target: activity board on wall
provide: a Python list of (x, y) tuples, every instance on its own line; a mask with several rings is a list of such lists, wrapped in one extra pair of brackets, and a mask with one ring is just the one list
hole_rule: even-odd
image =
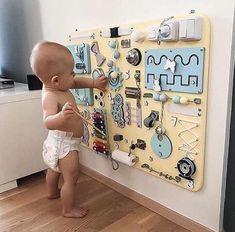
[(96, 79), (102, 75), (106, 75), (108, 79), (107, 91), (84, 89), (77, 89), (73, 91), (84, 117), (93, 122), (94, 126), (105, 132), (101, 134), (84, 122), (84, 130), (83, 143), (105, 158), (136, 168), (191, 191), (197, 191), (203, 186), (206, 122), (210, 35), (210, 25), (207, 17), (201, 14), (191, 13), (185, 15), (153, 20), (129, 25), (121, 25), (117, 27), (101, 28), (84, 31), (77, 31), (69, 35), (69, 43), (68, 47), (74, 56), (75, 64), (74, 71), (79, 76)]

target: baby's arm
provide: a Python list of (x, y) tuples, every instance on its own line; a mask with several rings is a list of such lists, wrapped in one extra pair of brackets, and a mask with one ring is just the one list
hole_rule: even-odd
[(73, 86), (70, 88), (96, 88), (101, 90), (105, 90), (105, 89), (107, 82), (107, 78), (104, 76), (103, 76), (99, 77), (99, 78), (95, 80), (87, 78), (75, 77), (74, 80)]
[(66, 123), (68, 119), (72, 118), (74, 115), (73, 107), (72, 104), (67, 103), (65, 104), (60, 112), (58, 112), (59, 110), (59, 105), (56, 99), (57, 97), (55, 94), (51, 93), (47, 93), (43, 96), (42, 101), (42, 103), (44, 119), (44, 123), (47, 129), (48, 128), (50, 130), (59, 130), (66, 131), (67, 127)]

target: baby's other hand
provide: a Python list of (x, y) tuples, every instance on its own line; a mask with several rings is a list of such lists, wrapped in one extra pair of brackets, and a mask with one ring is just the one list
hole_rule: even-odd
[(107, 77), (103, 76), (100, 76), (98, 79), (94, 80), (94, 88), (95, 88), (105, 91), (105, 89), (107, 82)]
[(72, 103), (66, 102), (62, 108), (61, 113), (62, 117), (65, 119), (71, 119), (74, 115), (75, 114), (73, 108), (74, 108)]

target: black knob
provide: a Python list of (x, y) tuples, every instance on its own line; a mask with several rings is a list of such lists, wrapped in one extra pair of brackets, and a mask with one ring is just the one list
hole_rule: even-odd
[(130, 150), (134, 150), (136, 147), (136, 145), (135, 144), (131, 144), (130, 148), (132, 149)]

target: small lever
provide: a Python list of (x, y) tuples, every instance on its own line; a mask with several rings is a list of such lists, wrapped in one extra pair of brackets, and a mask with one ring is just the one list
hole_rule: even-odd
[(154, 126), (154, 122), (157, 121), (159, 121), (159, 112), (157, 111), (152, 110), (149, 116), (144, 119), (144, 123), (145, 127), (150, 128), (152, 128)]

